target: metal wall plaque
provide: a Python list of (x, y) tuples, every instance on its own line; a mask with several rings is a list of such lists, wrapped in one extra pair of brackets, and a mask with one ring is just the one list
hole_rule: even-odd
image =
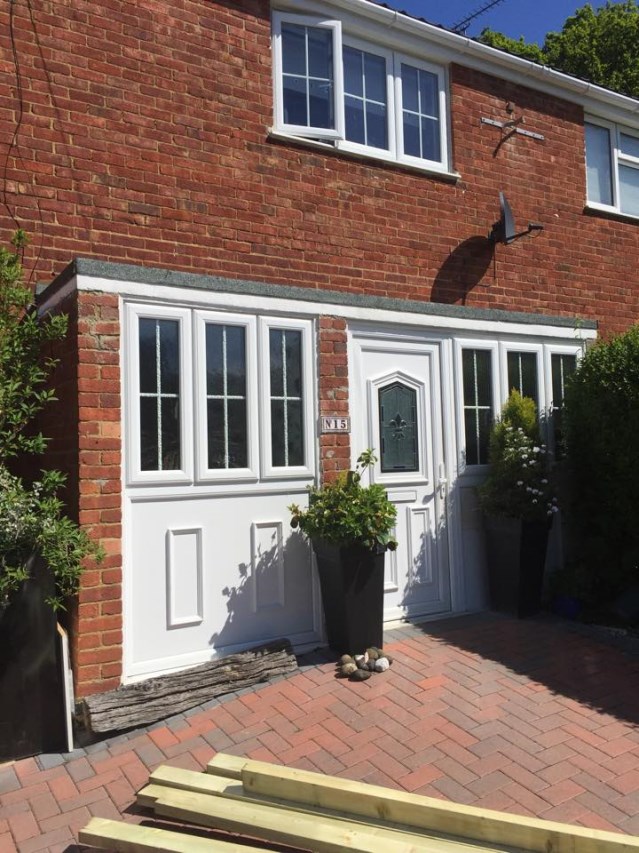
[(350, 417), (334, 416), (322, 416), (320, 425), (321, 433), (350, 433)]

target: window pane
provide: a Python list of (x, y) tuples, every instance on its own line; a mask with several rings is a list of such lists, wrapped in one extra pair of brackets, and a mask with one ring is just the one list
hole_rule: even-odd
[(139, 354), (140, 376), (140, 391), (143, 393), (155, 393), (157, 389), (157, 364), (156, 319), (139, 318)]
[(230, 399), (228, 403), (228, 468), (244, 468), (248, 467), (247, 426), (247, 414), (246, 399)]
[(333, 96), (332, 81), (322, 80), (309, 80), (309, 108), (310, 112), (308, 125), (312, 127), (329, 129), (334, 127), (333, 110)]
[(271, 438), (272, 466), (277, 467), (303, 466), (305, 459), (303, 403), (304, 390), (302, 376), (302, 334), (299, 330), (285, 329), (271, 329), (269, 334), (271, 413)]
[(158, 453), (158, 402), (157, 397), (143, 397), (140, 401), (140, 436), (141, 470), (146, 471), (159, 470)]
[(180, 449), (180, 421), (179, 402), (178, 398), (170, 399), (162, 398), (160, 402), (161, 408), (162, 447), (161, 456), (161, 470), (179, 470), (181, 466)]
[(620, 149), (623, 154), (634, 157), (639, 158), (639, 137), (631, 136), (620, 132)]
[(245, 328), (241, 326), (225, 326), (225, 335), (226, 351), (225, 356), (227, 376), (227, 394), (232, 395), (246, 396), (246, 357)]
[(363, 87), (362, 51), (345, 46), (343, 49), (344, 73), (344, 88), (346, 93), (362, 98), (364, 94)]
[(224, 438), (224, 403), (222, 399), (207, 399), (207, 427), (208, 449), (208, 469), (224, 469), (226, 466), (226, 450)]
[(219, 325), (206, 324), (206, 391), (207, 395), (222, 395), (224, 390), (223, 363), (223, 327)]
[(162, 393), (169, 394), (179, 394), (179, 322), (172, 320), (158, 320), (160, 339), (160, 376)]
[(441, 152), (439, 130), (439, 126), (437, 122), (430, 118), (422, 118), (421, 126), (422, 130), (422, 151), (421, 156), (425, 159), (436, 161), (441, 161)]
[(381, 472), (398, 471), (417, 471), (419, 466), (418, 453), (417, 418), (417, 396), (416, 391), (400, 383), (395, 383), (379, 390), (379, 424), (381, 444)]
[(283, 97), (284, 121), (288, 124), (303, 126), (307, 126), (308, 122), (307, 95), (307, 88), (305, 79), (293, 77), (284, 77), (283, 82)]
[(306, 76), (306, 27), (284, 22), (281, 29), (282, 35), (282, 60), (283, 70), (285, 74), (289, 74)]
[(489, 350), (464, 349), (462, 355), (464, 406), (464, 419), (466, 458), (466, 465), (486, 464), (488, 460), (488, 449), (490, 429), (492, 424), (492, 354)]
[(551, 409), (551, 420), (554, 439), (555, 458), (560, 458), (565, 455), (563, 428), (563, 403), (565, 395), (565, 387), (567, 379), (576, 371), (576, 356), (567, 354), (552, 354), (551, 358), (552, 376), (552, 389), (553, 397)]
[(438, 79), (436, 75), (420, 69), (418, 72), (419, 79), (420, 109), (421, 114), (430, 116), (436, 119), (439, 117), (439, 106), (438, 102), (439, 88)]
[(368, 53), (364, 53), (364, 64), (366, 84), (366, 95), (367, 99), (386, 104), (387, 98), (386, 63), (385, 58)]
[(308, 42), (308, 51), (309, 67), (308, 72), (310, 77), (321, 78), (328, 80), (333, 78), (333, 46), (332, 42), (333, 36), (332, 30), (322, 28), (306, 27)]
[(345, 101), (346, 140), (362, 144), (366, 144), (366, 133), (364, 113), (364, 104), (362, 100), (353, 98), (347, 95)]
[(404, 110), (409, 110), (417, 113), (419, 109), (418, 82), (418, 76), (417, 69), (402, 63), (401, 69), (402, 89), (402, 101)]
[(419, 118), (416, 114), (404, 113), (403, 131), (404, 139), (404, 153), (411, 156), (420, 157), (421, 155)]
[(613, 203), (611, 161), (609, 133), (608, 129), (603, 127), (586, 123), (585, 128), (587, 180), (587, 192), (588, 200), (598, 203), (611, 205)]
[(620, 208), (623, 212), (635, 215), (639, 215), (639, 169), (625, 166), (620, 164), (619, 169)]
[(509, 352), (507, 360), (508, 364), (508, 384), (509, 390), (515, 389), (523, 396), (531, 397), (538, 405), (537, 382), (537, 358), (535, 353), (517, 352)]
[(367, 108), (366, 120), (367, 126), (367, 144), (372, 147), (388, 150), (387, 113), (385, 105), (369, 104)]

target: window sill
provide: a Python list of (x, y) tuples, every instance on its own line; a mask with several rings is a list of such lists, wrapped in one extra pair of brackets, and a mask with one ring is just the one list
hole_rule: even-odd
[(639, 223), (639, 215), (625, 213), (615, 208), (610, 207), (593, 203), (587, 203), (584, 208), (584, 213), (591, 216), (602, 216), (606, 218), (623, 221), (634, 224)]
[(382, 154), (377, 155), (372, 153), (358, 152), (342, 148), (336, 148), (332, 143), (297, 136), (272, 129), (268, 133), (268, 138), (273, 141), (291, 143), (321, 151), (327, 154), (354, 160), (361, 162), (393, 167), (405, 171), (426, 175), (430, 177), (439, 179), (448, 183), (456, 183), (461, 177), (460, 173), (405, 162)]

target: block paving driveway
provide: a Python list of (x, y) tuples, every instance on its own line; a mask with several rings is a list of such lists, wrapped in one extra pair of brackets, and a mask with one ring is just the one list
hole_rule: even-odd
[(487, 613), (397, 629), (387, 634), (386, 647), (396, 658), (391, 670), (358, 684), (335, 678), (335, 666), (318, 655), (291, 676), (228, 697), (146, 729), (103, 741), (65, 756), (45, 755), (0, 766), (0, 851), (79, 851), (76, 832), (94, 815), (140, 822), (150, 817), (134, 806), (135, 792), (146, 783), (149, 772), (160, 763), (200, 770), (218, 750), (402, 789), (466, 804), (639, 835), (639, 655), (631, 642), (626, 649), (562, 622), (544, 618), (522, 621)]

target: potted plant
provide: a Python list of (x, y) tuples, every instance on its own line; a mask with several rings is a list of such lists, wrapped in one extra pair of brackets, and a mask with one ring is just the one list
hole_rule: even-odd
[(23, 283), (19, 253), (26, 241), (21, 231), (14, 237), (15, 252), (0, 247), (0, 695), (0, 760), (25, 756), (41, 751), (58, 751), (66, 745), (63, 693), (56, 611), (64, 608), (65, 600), (76, 592), (85, 556), (99, 552), (82, 529), (66, 516), (59, 493), (66, 477), (57, 470), (42, 471), (34, 480), (18, 475), (29, 467), (28, 457), (40, 457), (48, 441), (30, 427), (39, 411), (56, 397), (47, 382), (56, 361), (42, 357), (42, 350), (49, 342), (61, 340), (66, 333), (66, 316), (39, 317), (33, 308), (31, 291)]
[(554, 515), (558, 512), (558, 502), (554, 493), (544, 445), (541, 440), (535, 402), (513, 390), (503, 408), (500, 419), (493, 424), (490, 439), (489, 453), (490, 471), (479, 491), (480, 506), (484, 512), (488, 571), (491, 606), (495, 609), (522, 617), (530, 615), (540, 610), (548, 536)]
[(338, 654), (363, 652), (371, 646), (381, 647), (383, 640), (384, 553), (397, 547), (393, 534), (397, 510), (389, 499), (383, 486), (376, 484), (362, 486), (362, 473), (377, 461), (372, 449), (368, 449), (358, 457), (356, 470), (344, 472), (334, 481), (318, 487), (310, 487), (308, 509), (302, 509), (296, 503), (288, 507), (292, 514), (291, 525), (301, 530), (312, 542), (318, 569), (329, 647)]

